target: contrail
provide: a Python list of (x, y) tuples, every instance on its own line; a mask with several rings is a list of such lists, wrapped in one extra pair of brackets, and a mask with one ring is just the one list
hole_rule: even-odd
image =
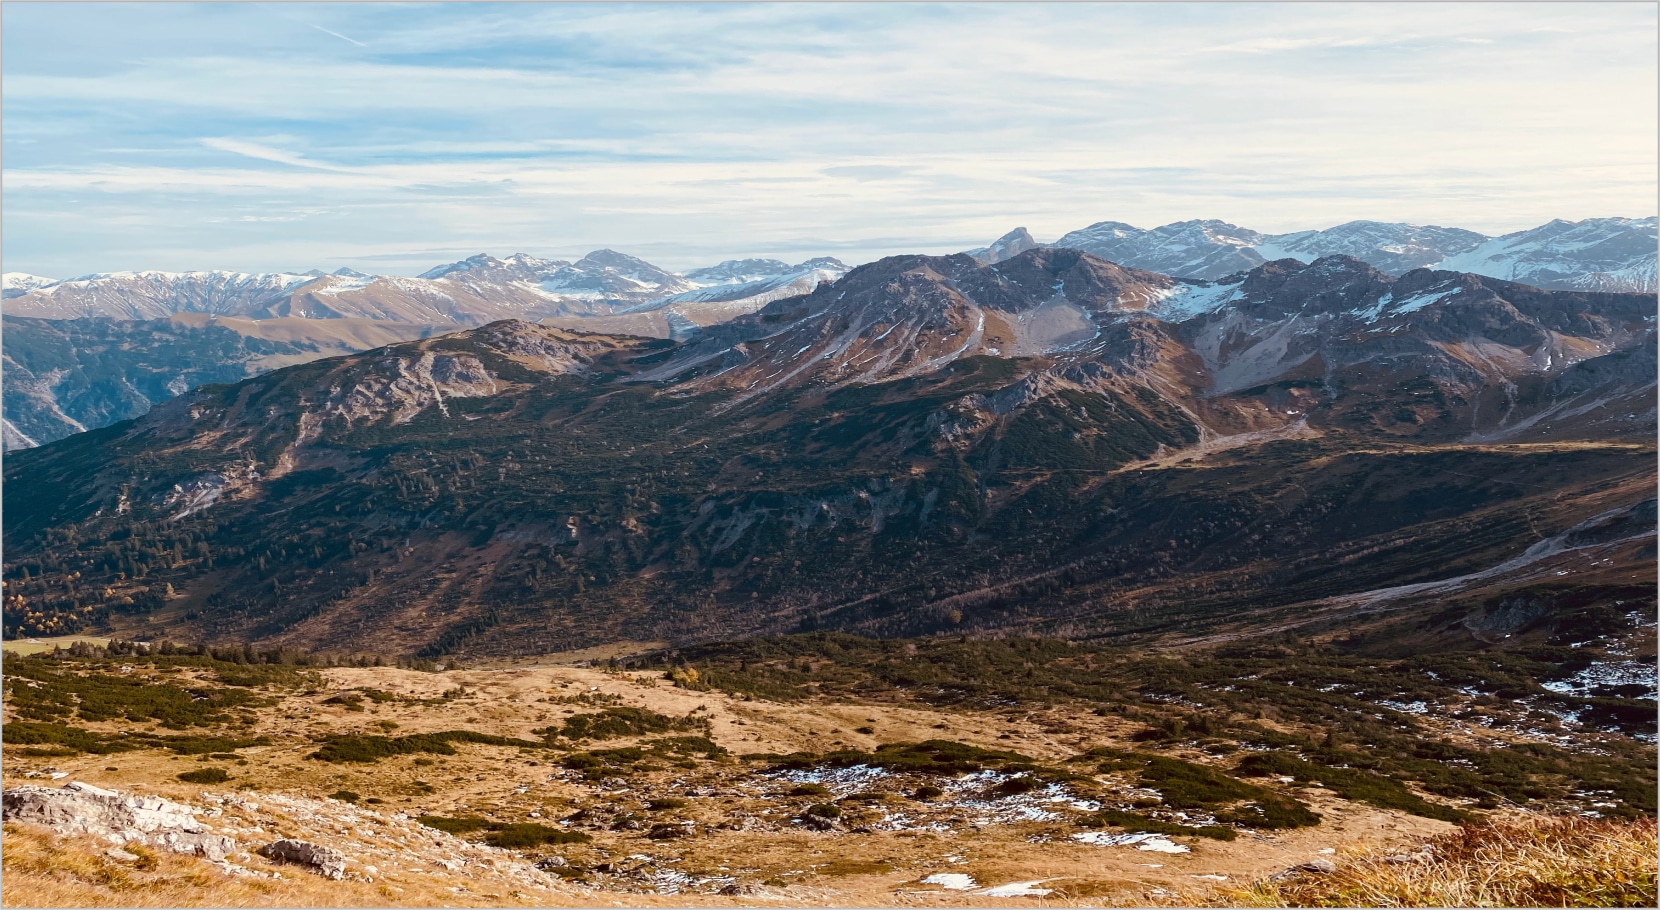
[(318, 30), (356, 45), (367, 48), (368, 45), (328, 29), (313, 24), (312, 27)]

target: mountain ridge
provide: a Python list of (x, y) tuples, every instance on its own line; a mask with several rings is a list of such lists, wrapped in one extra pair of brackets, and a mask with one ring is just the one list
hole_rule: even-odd
[[(1128, 269), (1072, 250), (1034, 249), (989, 267), (966, 255), (890, 257), (681, 341), (611, 337), (515, 320), (305, 364), (180, 396), (138, 418), (7, 458), (8, 633), (47, 634), (98, 623), (187, 637), (325, 647), (370, 640), (395, 653), (536, 653), (616, 639), (686, 641), (821, 628), (882, 635), (1034, 633), (1142, 638), (1223, 634), (1246, 614), (1323, 620), (1340, 600), (1468, 575), (1464, 597), (1536, 584), (1542, 573), (1648, 572), (1627, 536), (1517, 561), (1536, 541), (1653, 498), (1653, 296), (1544, 290), (1461, 273), (1418, 270), (1396, 279), (1347, 256), (1266, 264), (1224, 283), (1184, 280)], [(138, 596), (166, 582), (172, 601)], [(66, 541), (108, 540), (85, 553)]]

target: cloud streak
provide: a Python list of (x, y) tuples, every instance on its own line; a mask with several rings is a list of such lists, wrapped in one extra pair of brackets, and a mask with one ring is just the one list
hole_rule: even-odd
[(368, 45), (334, 31), (321, 27), (313, 24), (312, 28), (360, 47), (368, 48)]
[(307, 7), (305, 22), (282, 4), (105, 6), (93, 27), (47, 3), (4, 6), (5, 267), (59, 275), (126, 267), (306, 268), (327, 263), (371, 263), (434, 247), (573, 255), (601, 245), (651, 253), (673, 268), (821, 243), (850, 259), (980, 244), (1020, 223), (1046, 238), (1106, 218), (1149, 226), (1188, 217), (1222, 217), (1263, 230), (1298, 230), (1358, 218), (1447, 223), (1498, 232), (1561, 217), (1653, 214), (1656, 155), (1654, 9), (1628, 4), (1467, 4), (747, 5), (335, 4)]

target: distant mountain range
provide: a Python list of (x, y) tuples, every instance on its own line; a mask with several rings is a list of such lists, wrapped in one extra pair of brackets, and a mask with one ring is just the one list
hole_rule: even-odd
[(1424, 267), (1480, 274), (1548, 289), (1653, 292), (1657, 289), (1657, 256), (1660, 246), (1655, 217), (1641, 219), (1605, 218), (1576, 222), (1554, 221), (1536, 228), (1495, 237), (1455, 228), (1355, 221), (1324, 230), (1268, 235), (1219, 221), (1186, 221), (1147, 230), (1116, 222), (1102, 222), (1068, 234), (1047, 245), (1081, 250), (1121, 264), (1185, 278), (1216, 279), (1287, 257), (1307, 263), (1324, 256), (1347, 254), (1393, 276)]
[[(236, 379), (300, 359), (352, 352), (363, 347), (506, 319), (521, 319), (581, 331), (685, 340), (780, 300), (807, 294), (848, 274), (848, 266), (828, 256), (794, 264), (772, 259), (741, 259), (676, 274), (624, 253), (598, 249), (571, 263), (518, 253), (499, 260), (484, 253), (433, 268), (416, 277), (374, 276), (350, 269), (280, 273), (142, 271), (98, 274), (63, 281), (15, 272), (4, 275), (5, 353), (5, 448), (14, 449), (137, 416), (154, 403), (200, 382)], [(1126, 267), (1180, 279), (1221, 280), (1280, 259), (1307, 263), (1324, 256), (1347, 255), (1391, 276), (1426, 267), (1501, 278), (1547, 289), (1652, 292), (1656, 289), (1657, 219), (1602, 218), (1573, 223), (1559, 221), (1497, 238), (1455, 228), (1356, 221), (1325, 230), (1269, 235), (1217, 221), (1187, 221), (1148, 230), (1104, 221), (1043, 245), (1022, 227), (966, 255), (992, 266), (1038, 248), (1075, 249)], [(137, 320), (135, 327), (101, 327), (85, 320)], [(297, 346), (279, 355), (261, 353), (268, 341)], [(180, 315), (221, 317), (217, 322), (178, 321)], [(1051, 325), (1021, 331), (1063, 331)]]
[[(140, 272), (100, 273), (62, 281), (18, 272), (4, 274), (4, 313), (54, 319), (84, 318), (153, 319), (189, 312), (253, 317), (362, 318), (430, 324), (476, 325), (502, 318), (540, 319), (673, 309), (697, 325), (698, 303), (722, 303), (719, 312), (727, 319), (776, 299), (775, 292), (839, 278), (848, 267), (829, 257), (793, 265), (770, 259), (735, 260), (678, 275), (623, 253), (599, 249), (574, 262), (541, 259), (521, 252), (500, 260), (484, 254), (433, 268), (415, 278), (369, 275), (345, 268), (332, 273)], [(1554, 289), (1654, 292), (1657, 285), (1658, 222), (1653, 218), (1559, 221), (1496, 238), (1456, 228), (1357, 221), (1324, 230), (1269, 235), (1215, 220), (1178, 222), (1148, 231), (1118, 222), (1101, 222), (1041, 245), (1023, 227), (967, 255), (993, 264), (1039, 246), (1076, 249), (1122, 265), (1183, 278), (1217, 279), (1286, 257), (1306, 263), (1327, 255), (1349, 255), (1395, 276), (1422, 266), (1463, 271)]]
[[(133, 420), (6, 457), (7, 634), (48, 634), (109, 625), (131, 635), (409, 653), (546, 653), (619, 640), (686, 642), (826, 628), (872, 635), (1022, 634), (1152, 641), (1312, 627), (1342, 634), (1387, 623), (1397, 646), (1521, 628), (1595, 599), (1653, 597), (1656, 295), (1543, 289), (1474, 273), (1418, 268), (1396, 276), (1349, 255), (1270, 262), (1208, 282), (1129, 267), (1074, 249), (1037, 247), (989, 264), (968, 255), (888, 257), (678, 340), (597, 334), (512, 319), (188, 391)], [(730, 262), (718, 277), (737, 288), (772, 266)], [(556, 276), (566, 266), (494, 260), (480, 265)], [(619, 279), (668, 284), (639, 270)]]
[(519, 252), (502, 260), (483, 254), (433, 268), (416, 278), (373, 276), (345, 268), (334, 273), (136, 272), (97, 274), (61, 281), (11, 272), (4, 277), (4, 314), (49, 319), (97, 318), (160, 319), (184, 312), (255, 318), (363, 319), (418, 324), (479, 325), (505, 318), (542, 319), (607, 315), (668, 309), (697, 325), (702, 304), (708, 304), (724, 318), (753, 310), (776, 297), (777, 292), (840, 277), (848, 267), (828, 257), (793, 265), (773, 260), (732, 261), (681, 276), (612, 250), (597, 250), (577, 261), (545, 260)]

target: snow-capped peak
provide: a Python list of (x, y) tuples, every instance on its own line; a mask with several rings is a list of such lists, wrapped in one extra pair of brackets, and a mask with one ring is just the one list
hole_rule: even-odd
[(19, 295), (29, 291), (50, 286), (58, 283), (58, 279), (54, 279), (22, 272), (6, 272), (0, 279), (0, 290), (7, 292), (7, 296), (13, 296), (12, 291)]

